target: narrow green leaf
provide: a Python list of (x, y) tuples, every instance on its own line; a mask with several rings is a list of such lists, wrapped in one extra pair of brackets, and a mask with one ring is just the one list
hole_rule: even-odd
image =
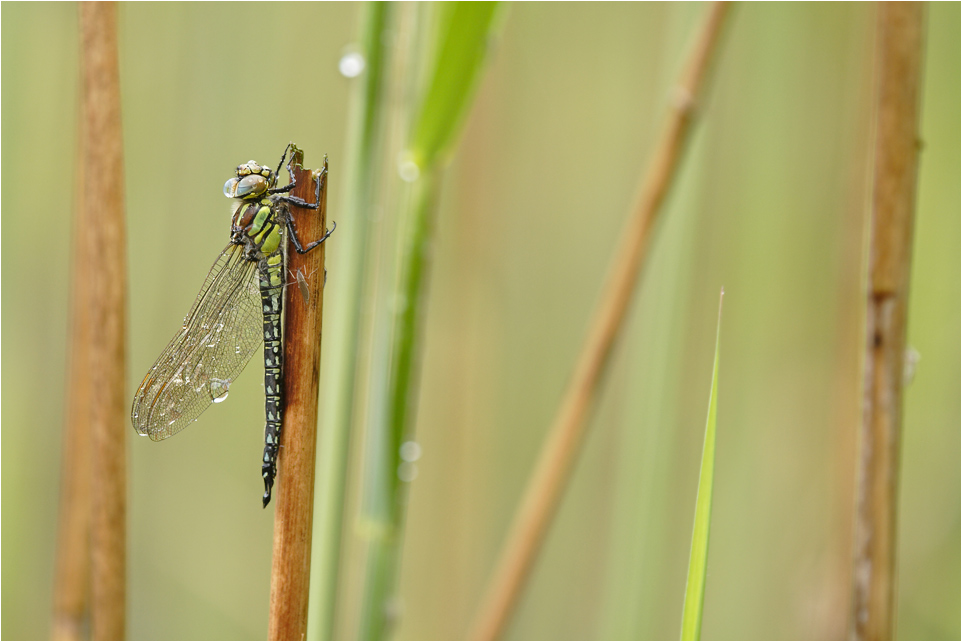
[(496, 17), (501, 14), (499, 2), (444, 2), (439, 6), (438, 39), (433, 58), (435, 63), (426, 92), (413, 128), (408, 151), (411, 160), (420, 168), (444, 162), (453, 145), (472, 100), (475, 88), (483, 70), (489, 41), (497, 29)]
[(722, 305), (724, 289), (720, 296), (712, 380), (696, 503), (688, 573), (682, 619), (681, 640), (700, 640), (706, 576), (712, 502), (716, 431), (717, 391), (719, 359), (719, 347)]

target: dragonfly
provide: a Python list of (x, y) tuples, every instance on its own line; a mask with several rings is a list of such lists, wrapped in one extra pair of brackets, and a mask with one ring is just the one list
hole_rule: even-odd
[[(265, 442), (261, 471), (265, 487), (262, 506), (268, 506), (277, 472), (277, 460), (282, 423), (283, 370), (282, 329), (281, 324), (288, 238), (297, 252), (305, 255), (325, 241), (334, 230), (336, 224), (318, 240), (302, 245), (289, 206), (318, 210), (321, 190), (327, 169), (317, 178), (313, 204), (290, 194), (297, 182), (291, 167), (298, 149), (292, 142), (285, 149), (276, 170), (252, 160), (236, 168), (235, 175), (224, 184), (224, 196), (234, 200), (229, 245), (218, 255), (180, 329), (151, 367), (133, 398), (131, 421), (138, 433), (155, 441), (165, 440), (190, 425), (212, 404), (226, 400), (230, 386), (263, 342), (266, 417)], [(277, 187), (278, 177), (285, 164), (290, 179), (287, 185)]]

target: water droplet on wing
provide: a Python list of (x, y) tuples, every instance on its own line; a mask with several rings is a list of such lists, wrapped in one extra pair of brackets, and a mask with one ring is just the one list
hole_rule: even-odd
[(227, 399), (229, 391), (230, 380), (212, 379), (209, 388), (210, 395), (213, 403), (220, 403)]

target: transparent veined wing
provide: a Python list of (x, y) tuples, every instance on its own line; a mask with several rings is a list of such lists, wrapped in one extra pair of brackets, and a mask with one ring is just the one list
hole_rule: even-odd
[(225, 399), (230, 384), (244, 368), (263, 341), (263, 319), (257, 281), (256, 263), (245, 259), (243, 247), (231, 244), (221, 253), (213, 265), (179, 332), (174, 337), (148, 372), (134, 397), (131, 419), (136, 431), (156, 441), (168, 438), (194, 421), (210, 404)]

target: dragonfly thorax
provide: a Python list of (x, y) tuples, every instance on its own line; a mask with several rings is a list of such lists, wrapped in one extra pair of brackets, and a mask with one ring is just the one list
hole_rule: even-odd
[(224, 186), (224, 193), (226, 197), (244, 200), (256, 199), (262, 196), (276, 185), (276, 174), (268, 166), (262, 166), (252, 160), (247, 163), (237, 167), (234, 177), (228, 180)]

